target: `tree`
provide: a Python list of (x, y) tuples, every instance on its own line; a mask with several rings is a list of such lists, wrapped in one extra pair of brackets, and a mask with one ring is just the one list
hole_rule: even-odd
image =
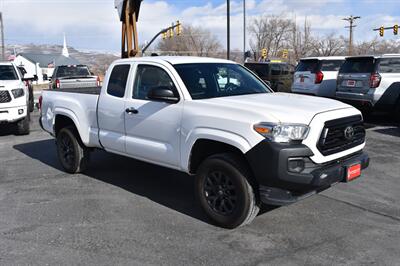
[(215, 35), (214, 35), (208, 30), (201, 27), (189, 26), (183, 27), (183, 34), (180, 36), (176, 36), (162, 40), (158, 43), (157, 48), (160, 52), (168, 54), (179, 55), (202, 56), (214, 56), (214, 57), (222, 52), (222, 46), (220, 42)]
[(337, 37), (334, 32), (329, 34), (321, 37), (316, 37), (312, 43), (312, 55), (315, 56), (328, 56), (343, 55), (345, 52), (345, 42), (343, 37)]
[(289, 38), (289, 35), (292, 22), (287, 19), (283, 19), (277, 16), (265, 16), (254, 19), (248, 29), (252, 37), (253, 37), (250, 41), (250, 47), (254, 54), (255, 60), (261, 57), (260, 53), (263, 48), (267, 49), (267, 57), (275, 57), (279, 54), (282, 49), (287, 48), (287, 42)]
[(310, 55), (312, 46), (313, 39), (311, 36), (311, 27), (307, 20), (305, 17), (303, 29), (297, 25), (296, 19), (292, 22), (291, 27), (291, 32), (289, 42), (289, 46), (292, 51), (293, 55), (293, 59), (294, 61), (298, 61), (299, 59)]

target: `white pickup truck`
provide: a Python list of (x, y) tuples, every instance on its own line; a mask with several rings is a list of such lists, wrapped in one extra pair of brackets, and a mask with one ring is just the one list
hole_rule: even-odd
[(0, 63), (0, 125), (15, 126), (16, 134), (21, 135), (25, 135), (30, 133), (30, 109), (30, 93), (28, 89), (28, 85), (26, 84), (22, 74), (15, 64), (6, 62), (7, 63)]
[(41, 103), (41, 116), (40, 121), (42, 128), (55, 137), (60, 162), (68, 173), (80, 172), (87, 168), (90, 151), (96, 148), (185, 172), (195, 176), (196, 194), (203, 209), (213, 222), (222, 227), (234, 228), (251, 222), (258, 213), (260, 204), (281, 205), (289, 204), (321, 191), (339, 182), (348, 182), (360, 176), (362, 170), (368, 166), (370, 157), (363, 151), (366, 135), (361, 114), (357, 109), (335, 100), (284, 93), (275, 93), (253, 73), (237, 63), (218, 59), (187, 57), (145, 57), (115, 61), (109, 68), (102, 88), (44, 91)]

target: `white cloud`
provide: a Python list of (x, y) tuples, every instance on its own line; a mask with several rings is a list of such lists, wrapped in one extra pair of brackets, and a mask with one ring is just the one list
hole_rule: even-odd
[[(89, 49), (93, 47), (118, 51), (120, 46), (120, 34), (121, 27), (117, 12), (114, 7), (114, 1), (80, 0), (13, 0), (4, 2), (0, 7), (3, 12), (6, 28), (6, 39), (13, 43), (28, 42), (32, 37), (32, 42), (38, 42), (47, 43), (62, 39), (62, 33), (66, 32), (70, 44), (77, 47)], [(287, 18), (297, 18), (297, 23), (302, 24), (306, 17), (315, 33), (324, 34), (333, 31), (347, 36), (346, 22), (341, 20), (348, 12), (349, 1), (335, 0), (247, 0), (248, 26), (253, 18), (263, 15), (281, 15)], [(179, 8), (167, 0), (143, 1), (139, 21), (140, 42), (151, 39), (159, 30), (168, 26), (174, 21), (178, 19), (184, 24), (190, 24), (206, 27), (219, 37), (222, 43), (226, 44), (226, 4), (213, 4), (212, 0), (204, 1), (203, 5), (184, 8)], [(356, 38), (361, 39), (373, 38), (377, 34), (370, 30), (383, 24), (390, 25), (400, 21), (400, 17), (382, 14), (364, 15), (361, 20), (357, 21)], [(243, 27), (242, 0), (233, 0), (231, 4), (232, 47), (241, 49), (243, 41)]]

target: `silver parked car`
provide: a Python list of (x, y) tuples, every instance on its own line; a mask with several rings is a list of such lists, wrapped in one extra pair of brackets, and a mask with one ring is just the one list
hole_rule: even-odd
[(296, 68), (294, 75), (294, 81), (292, 85), (292, 92), (295, 93), (334, 98), (336, 90), (336, 80), (339, 69), (344, 62), (346, 57), (334, 56), (336, 57), (315, 57), (305, 58), (301, 59), (299, 63)]
[(365, 56), (347, 57), (345, 62), (339, 71), (336, 95), (337, 99), (364, 107), (396, 112), (400, 116), (400, 54), (388, 54), (380, 56)]

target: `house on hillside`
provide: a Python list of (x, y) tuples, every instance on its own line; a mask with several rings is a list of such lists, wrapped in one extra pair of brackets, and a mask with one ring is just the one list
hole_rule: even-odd
[(14, 60), (14, 63), (18, 66), (23, 66), (27, 72), (26, 77), (34, 77), (35, 74), (38, 78), (38, 83), (46, 83), (49, 77), (51, 77), (56, 66), (65, 65), (76, 65), (81, 64), (77, 60), (71, 57), (66, 57), (62, 55), (50, 54), (28, 53), (19, 53)]
[(57, 66), (66, 65), (76, 65), (80, 64), (79, 61), (74, 58), (69, 56), (68, 48), (67, 48), (65, 36), (64, 37), (64, 46), (61, 54), (44, 54), (39, 52), (27, 53), (20, 53), (14, 58), (13, 62), (18, 66), (23, 66), (28, 73), (24, 77), (32, 78), (36, 75), (38, 78), (38, 83), (40, 84), (47, 83), (49, 78), (53, 75), (54, 68)]

